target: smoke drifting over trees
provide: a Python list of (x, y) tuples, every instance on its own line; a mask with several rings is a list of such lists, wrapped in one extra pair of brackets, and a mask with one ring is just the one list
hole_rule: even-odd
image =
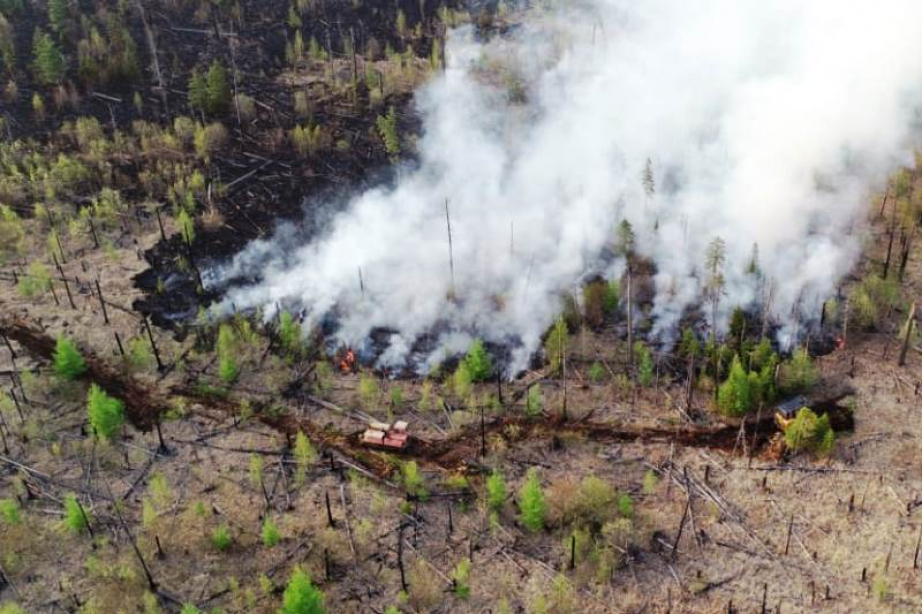
[[(788, 337), (795, 321), (819, 317), (819, 306), (856, 260), (864, 201), (894, 166), (910, 158), (922, 83), (922, 25), (910, 0), (888, 0), (867, 11), (864, 3), (832, 1), (705, 0), (701, 2), (592, 0), (575, 9), (531, 12), (524, 25), (505, 37), (479, 43), (470, 28), (457, 29), (447, 37), (445, 72), (417, 94), (425, 130), (418, 143), (418, 165), (403, 169), (395, 186), (379, 187), (358, 196), (312, 241), (299, 245), (290, 232), (254, 244), (216, 274), (222, 278), (258, 275), (257, 283), (230, 288), (218, 311), (251, 307), (305, 309), (309, 325), (336, 311), (337, 340), (359, 349), (376, 326), (396, 331), (380, 361), (400, 364), (424, 332), (441, 336), (430, 362), (465, 349), (473, 336), (514, 346), (512, 369), (523, 366), (560, 309), (560, 297), (594, 274), (619, 275), (625, 261), (615, 251), (618, 225), (627, 219), (636, 233), (636, 253), (655, 262), (654, 333), (671, 336), (684, 310), (707, 295), (706, 251), (718, 236), (725, 246), (721, 296), (715, 307), (719, 328), (735, 306), (758, 305), (772, 287), (771, 312)], [(450, 201), (453, 267), (450, 273), (445, 199)]]

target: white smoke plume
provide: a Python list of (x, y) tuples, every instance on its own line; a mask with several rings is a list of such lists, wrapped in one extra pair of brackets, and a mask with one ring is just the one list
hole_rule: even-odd
[[(637, 248), (657, 265), (654, 332), (670, 336), (685, 308), (701, 299), (705, 247), (717, 235), (727, 243), (726, 290), (719, 327), (733, 306), (758, 303), (767, 285), (774, 285), (773, 314), (790, 336), (795, 319), (813, 317), (858, 256), (860, 226), (870, 190), (881, 187), (889, 171), (911, 159), (922, 83), (922, 23), (914, 0), (771, 0), (590, 0), (552, 9), (533, 9), (512, 33), (483, 44), (468, 26), (449, 33), (446, 70), (416, 94), (425, 129), (418, 143), (418, 165), (403, 169), (396, 184), (361, 193), (316, 236), (301, 246), (279, 238), (254, 243), (216, 273), (217, 277), (257, 276), (256, 283), (230, 288), (218, 309), (263, 307), (270, 316), (278, 303), (289, 309), (304, 309), (310, 324), (333, 315), (336, 341), (360, 349), (376, 328), (395, 331), (379, 362), (386, 365), (440, 361), (445, 352), (462, 352), (473, 336), (514, 347), (510, 374), (523, 367), (561, 307), (561, 296), (590, 275), (621, 273), (610, 252), (620, 220), (629, 219), (637, 233)], [(433, 335), (436, 350), (421, 358), (409, 352), (422, 335)], [(652, 199), (646, 196), (640, 177), (649, 157), (657, 186)], [(447, 197), (451, 215), (454, 273), (450, 273), (445, 208)], [(757, 243), (762, 281), (745, 271)]]

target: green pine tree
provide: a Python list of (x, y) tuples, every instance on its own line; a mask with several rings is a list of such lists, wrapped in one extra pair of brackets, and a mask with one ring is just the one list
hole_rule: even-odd
[(490, 509), (494, 511), (499, 511), (505, 503), (507, 492), (505, 481), (502, 475), (498, 470), (494, 469), (492, 473), (488, 478), (486, 482), (487, 494), (487, 503)]
[(53, 356), (53, 370), (58, 377), (64, 380), (73, 380), (85, 373), (87, 369), (85, 361), (73, 341), (66, 337), (62, 336), (57, 338), (55, 349)]
[(750, 411), (753, 405), (753, 399), (751, 387), (752, 382), (737, 355), (733, 360), (728, 377), (724, 383), (720, 385), (718, 392), (718, 409), (722, 414), (730, 416), (741, 416)]
[(679, 355), (688, 360), (699, 357), (701, 353), (701, 346), (694, 332), (691, 328), (684, 328), (678, 351)]
[(544, 495), (535, 468), (530, 468), (527, 473), (526, 480), (519, 494), (520, 521), (530, 532), (537, 532), (545, 526), (546, 506)]
[(403, 480), (406, 491), (409, 496), (424, 500), (428, 497), (428, 491), (425, 486), (425, 481), (423, 476), (420, 472), (416, 461), (409, 461), (402, 466)]
[(233, 538), (227, 525), (221, 524), (212, 531), (211, 539), (213, 547), (220, 552), (226, 551), (230, 547), (233, 542)]
[(763, 337), (759, 343), (755, 347), (749, 355), (749, 369), (753, 371), (761, 371), (764, 367), (777, 360), (777, 356), (773, 350), (770, 342), (767, 337)]
[(226, 113), (229, 107), (231, 99), (231, 90), (226, 71), (216, 60), (209, 68), (206, 79), (206, 97), (207, 103), (206, 108), (209, 113), (215, 115), (222, 115)]
[(453, 376), (453, 382), (455, 395), (460, 399), (466, 399), (471, 395), (473, 378), (469, 367), (466, 361), (461, 361), (458, 366)]
[(6, 71), (11, 77), (15, 76), (16, 70), (16, 62), (17, 62), (13, 27), (5, 16), (0, 11), (0, 63), (5, 67)]
[(568, 349), (569, 343), (569, 333), (566, 321), (563, 316), (559, 316), (556, 320), (551, 330), (545, 339), (544, 349), (552, 372), (556, 374), (561, 372), (563, 364), (563, 358)]
[(0, 499), (0, 520), (1, 520), (8, 525), (17, 525), (21, 523), (21, 519), (20, 508), (17, 500), (12, 498), (8, 498), (6, 499)]
[(184, 241), (187, 245), (191, 246), (195, 238), (195, 231), (194, 222), (192, 218), (186, 210), (187, 209), (181, 208), (176, 219), (179, 226), (181, 235)]
[(37, 81), (43, 85), (58, 85), (64, 80), (67, 66), (65, 57), (49, 35), (36, 28), (33, 40), (33, 69)]
[(64, 499), (64, 506), (65, 510), (64, 523), (65, 527), (74, 533), (79, 533), (88, 527), (88, 523), (91, 521), (91, 517), (87, 511), (82, 507), (74, 493), (68, 493)]
[(395, 162), (401, 151), (400, 141), (397, 129), (397, 120), (395, 107), (391, 106), (385, 116), (379, 115), (376, 120), (376, 124), (379, 134), (385, 145), (385, 149), (391, 160)]
[(267, 517), (264, 521), (261, 531), (262, 542), (267, 548), (271, 548), (278, 544), (281, 538), (281, 536), (275, 522), (273, 521), (271, 517)]
[(105, 439), (110, 439), (124, 423), (124, 405), (120, 400), (110, 396), (97, 385), (92, 384), (88, 393), (87, 402), (87, 409), (91, 426), (96, 435)]
[(454, 594), (460, 599), (465, 600), (470, 597), (471, 589), (468, 580), (471, 564), (470, 558), (463, 558), (452, 571), (451, 576)]
[(217, 350), (219, 362), (219, 376), (225, 383), (230, 384), (237, 380), (239, 373), (239, 369), (237, 358), (238, 343), (236, 334), (232, 325), (225, 323), (219, 327), (217, 346)]
[(652, 353), (642, 342), (638, 341), (634, 343), (634, 351), (638, 366), (637, 373), (638, 383), (644, 387), (648, 387), (652, 385), (655, 374), (655, 368)]
[(66, 28), (70, 19), (70, 9), (68, 0), (48, 0), (47, 5), (47, 9), (49, 21), (53, 30), (60, 32)]
[(603, 381), (605, 376), (605, 370), (603, 366), (599, 361), (594, 361), (590, 367), (588, 374), (589, 379), (592, 383), (597, 384)]
[(316, 461), (317, 455), (317, 451), (302, 431), (298, 431), (295, 441), (294, 453), (296, 464), (295, 481), (296, 485), (301, 485), (305, 480), (308, 468)]
[(604, 315), (610, 315), (615, 313), (619, 304), (620, 298), (620, 286), (618, 280), (611, 280), (605, 284), (602, 300), (602, 307)]
[(647, 158), (641, 177), (645, 195), (648, 200), (652, 199), (656, 190), (656, 184), (651, 159)]
[(279, 337), (283, 350), (290, 358), (299, 358), (303, 352), (302, 331), (301, 325), (287, 312), (282, 312), (279, 319)]
[(789, 360), (785, 361), (781, 368), (779, 377), (780, 385), (786, 393), (792, 394), (808, 392), (816, 383), (817, 373), (807, 349), (803, 347), (795, 350)]
[(627, 260), (629, 265), (633, 258), (635, 247), (636, 238), (632, 226), (628, 220), (624, 219), (619, 225), (617, 230), (616, 245), (616, 253)]
[(536, 383), (529, 387), (526, 396), (525, 414), (530, 418), (535, 418), (539, 416), (543, 410), (543, 396), (540, 384)]
[(298, 565), (292, 573), (283, 595), (282, 607), (277, 614), (326, 614), (326, 609), (324, 603), (325, 599), (323, 593), (313, 585), (308, 574), (302, 570)]
[(204, 112), (208, 105), (208, 99), (207, 86), (205, 78), (198, 70), (194, 70), (190, 79), (188, 86), (188, 97), (190, 105), (196, 110)]
[(811, 451), (822, 456), (827, 454), (832, 450), (835, 440), (835, 433), (831, 427), (828, 415), (824, 414), (819, 417), (809, 408), (803, 407), (798, 412), (795, 418), (787, 428), (785, 432), (785, 441), (788, 447), (797, 452), (803, 450)]
[(483, 343), (480, 339), (476, 339), (470, 347), (464, 359), (471, 377), (472, 381), (476, 382), (486, 380), (491, 376), (493, 371), (491, 359), (485, 348)]

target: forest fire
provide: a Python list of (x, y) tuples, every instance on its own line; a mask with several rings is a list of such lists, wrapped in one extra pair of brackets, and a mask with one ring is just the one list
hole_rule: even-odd
[[(814, 6), (771, 8), (771, 20), (758, 12), (733, 13), (733, 30), (745, 33), (739, 40), (763, 40), (766, 24), (801, 23), (799, 29), (779, 28), (776, 37), (787, 42), (784, 62), (760, 47), (729, 40), (713, 45), (714, 24), (728, 18), (724, 11), (669, 8), (664, 19), (654, 10), (630, 9), (635, 18), (625, 21), (618, 3), (598, 1), (523, 23), (514, 36), (483, 41), (470, 28), (453, 31), (447, 40), (445, 73), (416, 94), (423, 126), (415, 164), (400, 172), (394, 184), (378, 185), (337, 206), (338, 214), (309, 238), (299, 238), (284, 229), (275, 240), (260, 240), (222, 268), (221, 279), (257, 279), (256, 283), (231, 284), (214, 313), (282, 304), (307, 310), (306, 328), (314, 328), (336, 312), (335, 343), (358, 348), (381, 329), (395, 331), (376, 366), (390, 368), (406, 365), (419, 337), (443, 329), (425, 360), (430, 365), (463, 351), (476, 338), (513, 347), (508, 376), (525, 369), (575, 286), (592, 277), (614, 282), (643, 259), (655, 264), (656, 274), (646, 279), (651, 295), (649, 308), (631, 315), (655, 337), (674, 340), (684, 313), (703, 304), (705, 325), (723, 334), (734, 310), (766, 311), (786, 349), (801, 343), (861, 250), (855, 230), (868, 191), (882, 184), (895, 156), (910, 157), (906, 145), (912, 125), (912, 75), (922, 71), (919, 62), (880, 44), (854, 49), (853, 41), (864, 39), (864, 17), (851, 7), (831, 32), (825, 12)], [(867, 67), (880, 87), (856, 93), (851, 85), (855, 67)], [(511, 97), (503, 79), (483, 79), (483, 66), (514, 75), (523, 93)], [(701, 54), (675, 53), (673, 23), (678, 24)], [(630, 287), (619, 287), (620, 308), (628, 312), (631, 294), (645, 292), (638, 274)], [(582, 36), (604, 21), (618, 32), (604, 43)], [(807, 90), (816, 96), (806, 106), (798, 93)], [(625, 223), (630, 230), (628, 244), (620, 231)], [(695, 75), (695, 89), (687, 88), (688, 75)], [(886, 129), (866, 129), (886, 120)], [(848, 152), (862, 151), (860, 164)], [(549, 37), (567, 45), (545, 45)], [(889, 109), (884, 117), (867, 109)]]
[(922, 19), (910, 19), (919, 0), (811, 0), (351, 1), (271, 0), (0, 0), (0, 388), (0, 614), (35, 612), (551, 612), (922, 611), (922, 535), (913, 511), (921, 508), (922, 320)]
[(356, 354), (351, 348), (347, 348), (340, 359), (339, 364), (340, 371), (345, 374), (348, 374), (352, 372), (356, 363)]

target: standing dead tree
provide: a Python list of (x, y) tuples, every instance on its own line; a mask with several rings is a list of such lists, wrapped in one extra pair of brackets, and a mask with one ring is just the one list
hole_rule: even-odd
[(915, 324), (916, 303), (914, 301), (910, 308), (903, 335), (904, 336), (898, 363), (901, 367), (905, 365), (907, 352), (909, 348), (914, 330)]
[(617, 253), (625, 259), (627, 283), (627, 289), (625, 298), (626, 302), (627, 333), (629, 365), (633, 373), (634, 369), (633, 330), (633, 304), (632, 300), (633, 292), (633, 271), (635, 264), (635, 235), (630, 222), (625, 219), (621, 223), (618, 228), (616, 248)]
[(455, 292), (455, 283), (453, 257), (453, 249), (451, 225), (449, 207), (449, 201), (446, 197), (445, 202), (445, 209), (447, 232), (449, 255), (450, 279), (450, 294), (453, 296)]
[(165, 115), (169, 118), (169, 111), (166, 85), (164, 81), (163, 74), (160, 65), (156, 38), (147, 16), (142, 0), (135, 0), (134, 4), (139, 13), (142, 22), (146, 40), (148, 45), (151, 59), (151, 68), (157, 81), (157, 90), (160, 95)]

